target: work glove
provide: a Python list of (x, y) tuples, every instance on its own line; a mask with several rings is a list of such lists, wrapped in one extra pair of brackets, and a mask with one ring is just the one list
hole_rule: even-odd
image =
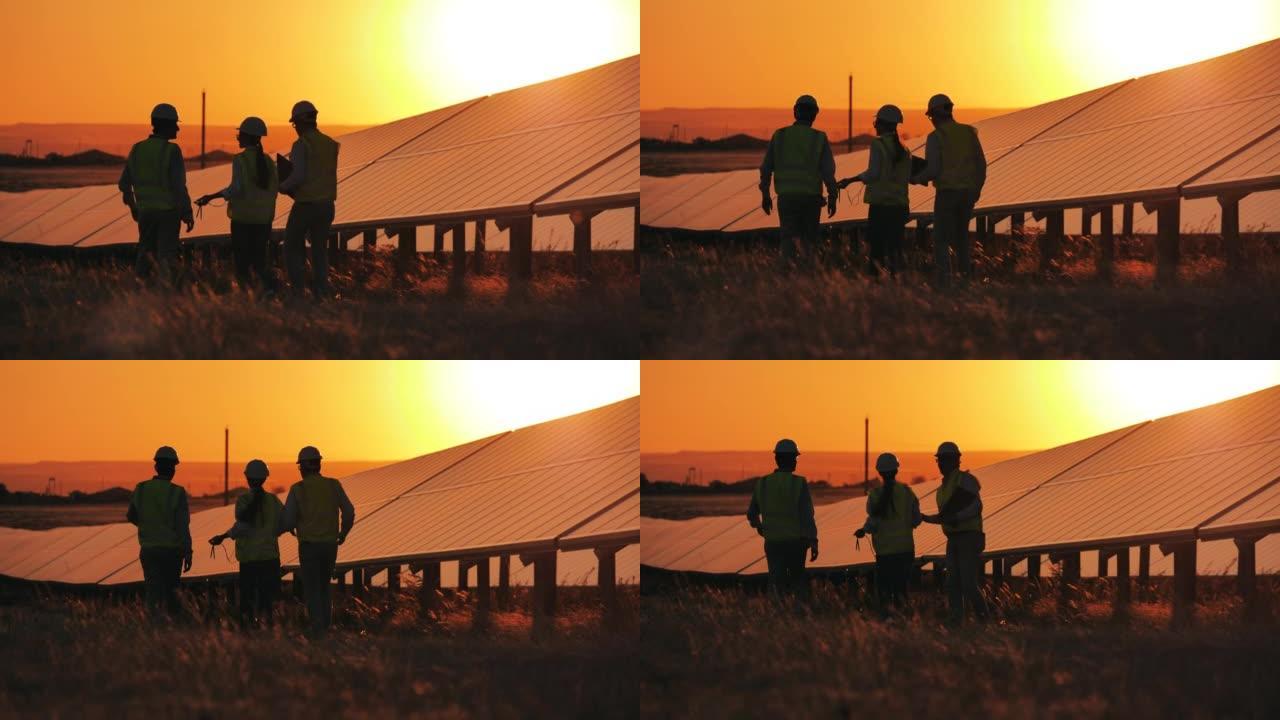
[(856, 538), (863, 539), (866, 535), (866, 530), (863, 528), (859, 528), (854, 534)]
[(189, 572), (192, 567), (192, 553), (189, 549), (185, 554), (183, 558), (183, 572)]
[(220, 534), (212, 537), (207, 541), (212, 545), (220, 545), (226, 538), (225, 534)]
[(833, 217), (836, 212), (837, 207), (838, 193), (829, 193), (827, 200), (827, 214), (828, 218)]
[(341, 534), (339, 534), (337, 538), (337, 543), (338, 545), (342, 545), (345, 541), (346, 537), (345, 533)]
[(189, 215), (184, 217), (182, 221), (186, 226), (186, 230), (189, 234), (193, 230), (195, 221), (193, 216)]
[(773, 203), (771, 195), (767, 192), (763, 192), (762, 195), (761, 207), (767, 216), (771, 214), (773, 207)]
[(810, 560), (815, 562), (819, 555), (818, 545), (818, 541), (814, 540), (811, 545)]

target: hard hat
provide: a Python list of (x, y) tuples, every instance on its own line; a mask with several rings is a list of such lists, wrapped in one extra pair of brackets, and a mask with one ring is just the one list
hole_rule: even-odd
[(953, 106), (951, 99), (947, 95), (939, 93), (933, 96), (929, 99), (926, 112), (927, 115), (931, 115), (936, 111), (949, 112)]
[(179, 463), (179, 459), (175, 449), (169, 446), (162, 446), (156, 450), (153, 460), (157, 461), (164, 460), (172, 461), (175, 465)]
[(259, 137), (263, 137), (268, 134), (265, 122), (260, 118), (253, 116), (245, 118), (239, 126), (238, 131), (245, 134)]
[(896, 472), (899, 468), (899, 463), (897, 457), (890, 453), (884, 453), (879, 455), (876, 461), (876, 470), (879, 472)]
[(889, 104), (881, 107), (876, 113), (875, 120), (879, 122), (904, 123), (902, 111), (895, 105)]
[(961, 455), (960, 451), (955, 442), (947, 441), (940, 444), (934, 457), (940, 457), (946, 455), (952, 455), (957, 456)]
[(265, 462), (259, 459), (254, 459), (247, 463), (244, 470), (244, 474), (248, 479), (259, 480), (265, 480), (269, 475), (269, 469)]
[(313, 119), (318, 113), (317, 108), (309, 101), (303, 100), (298, 102), (293, 106), (290, 118), (290, 122)]
[(800, 455), (796, 444), (793, 440), (787, 439), (781, 439), (776, 444), (774, 450), (775, 454), (783, 454)]
[(818, 103), (814, 97), (806, 94), (807, 95), (802, 95), (796, 100), (795, 105), (796, 107), (803, 106), (809, 106), (817, 110), (818, 108)]
[(151, 112), (150, 116), (151, 120), (169, 120), (175, 122), (179, 121), (178, 113), (173, 105), (166, 103), (160, 103), (155, 106)]
[(300, 463), (307, 460), (321, 460), (322, 456), (317, 448), (313, 446), (306, 446), (299, 451), (297, 461)]

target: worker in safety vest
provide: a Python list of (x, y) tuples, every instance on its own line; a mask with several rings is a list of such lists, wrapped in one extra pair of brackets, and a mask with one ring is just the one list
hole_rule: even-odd
[(810, 551), (810, 561), (818, 558), (818, 543), (813, 504), (805, 478), (795, 473), (799, 452), (795, 442), (789, 439), (781, 439), (775, 446), (776, 471), (757, 480), (747, 514), (749, 523), (763, 537), (771, 592), (777, 597), (783, 591), (805, 590), (805, 552)]
[(885, 452), (877, 458), (876, 469), (882, 480), (882, 486), (871, 490), (867, 498), (867, 521), (855, 534), (860, 539), (870, 532), (876, 557), (875, 579), (878, 598), (882, 612), (886, 612), (891, 605), (898, 610), (905, 608), (909, 574), (914, 561), (914, 543), (913, 532), (922, 520), (918, 499), (910, 487), (897, 481), (899, 466), (896, 456)]
[(299, 135), (290, 152), (291, 172), (279, 185), (280, 192), (293, 198), (294, 202), (285, 229), (285, 259), (291, 285), (295, 293), (301, 294), (306, 286), (306, 242), (311, 248), (312, 292), (317, 299), (328, 297), (328, 240), (335, 212), (339, 144), (317, 128), (317, 110), (311, 102), (304, 100), (293, 105), (290, 121)]
[(227, 531), (209, 539), (210, 545), (219, 545), (227, 538), (235, 539), (235, 556), (239, 566), (239, 607), (240, 623), (247, 625), (262, 619), (269, 625), (272, 621), (272, 611), (280, 586), (280, 558), (278, 537), (283, 505), (275, 495), (265, 491), (264, 484), (269, 475), (269, 468), (263, 460), (253, 459), (245, 466), (244, 474), (250, 490), (238, 498), (235, 507), (235, 522)]
[(822, 192), (826, 187), (828, 218), (835, 214), (838, 195), (833, 154), (826, 134), (812, 127), (819, 110), (816, 99), (809, 95), (804, 95), (797, 99), (793, 109), (794, 123), (776, 131), (772, 137), (760, 168), (761, 207), (767, 215), (772, 212), (773, 202), (770, 192), (770, 179), (778, 196), (778, 213), (783, 258), (793, 259), (801, 249), (811, 249), (817, 242), (820, 234), (820, 214), (823, 203)]
[(870, 275), (877, 275), (885, 267), (893, 277), (903, 266), (903, 250), (905, 227), (909, 213), (908, 190), (913, 158), (899, 139), (897, 129), (904, 119), (901, 111), (896, 105), (885, 105), (877, 111), (874, 125), (877, 135), (871, 144), (867, 169), (855, 176), (839, 180), (838, 185), (841, 190), (854, 182), (864, 183), (863, 199), (868, 205), (868, 232), (870, 248), (867, 270)]
[(950, 260), (950, 252), (955, 251), (955, 267), (964, 277), (972, 273), (968, 225), (986, 179), (987, 162), (975, 127), (954, 121), (953, 103), (946, 95), (938, 94), (929, 99), (927, 113), (936, 130), (928, 135), (926, 145), (926, 167), (912, 178), (912, 182), (920, 184), (934, 183), (935, 277), (939, 287), (949, 283), (953, 266)]
[(279, 185), (276, 164), (264, 151), (261, 139), (267, 135), (267, 126), (261, 118), (251, 116), (244, 119), (238, 129), (237, 140), (242, 151), (233, 158), (230, 184), (223, 190), (197, 198), (196, 204), (202, 207), (218, 197), (227, 200), (227, 213), (230, 220), (232, 252), (238, 281), (242, 288), (249, 288), (251, 270), (256, 274), (263, 288), (270, 293), (276, 289), (276, 281), (270, 265), (269, 247)]
[(181, 572), (191, 570), (192, 552), (189, 525), (189, 507), (187, 494), (184, 488), (172, 482), (179, 460), (176, 452), (172, 447), (162, 446), (153, 454), (155, 474), (152, 479), (139, 483), (133, 491), (126, 516), (127, 521), (137, 526), (147, 605), (154, 615), (163, 610), (172, 614), (178, 611), (176, 592)]
[(324, 632), (331, 622), (330, 583), (335, 567), (338, 546), (344, 542), (353, 525), (355, 517), (354, 508), (339, 481), (320, 475), (322, 456), (316, 447), (308, 446), (301, 449), (297, 457), (301, 480), (291, 487), (284, 506), (279, 532), (296, 531), (304, 592), (312, 632)]
[(966, 602), (979, 620), (987, 619), (987, 608), (979, 583), (985, 539), (982, 521), (982, 505), (979, 482), (971, 473), (960, 469), (961, 454), (956, 443), (948, 441), (941, 444), (936, 453), (937, 466), (942, 475), (942, 483), (936, 494), (938, 514), (922, 516), (924, 521), (941, 525), (946, 537), (946, 566), (950, 619), (953, 624), (960, 624), (964, 619)]
[(161, 280), (168, 282), (178, 255), (180, 223), (185, 223), (189, 233), (195, 223), (186, 184), (185, 166), (180, 148), (173, 141), (179, 132), (177, 111), (171, 104), (162, 103), (155, 106), (151, 114), (152, 133), (147, 139), (135, 144), (130, 151), (117, 186), (139, 229), (139, 245), (135, 267), (140, 277), (149, 277), (153, 269)]

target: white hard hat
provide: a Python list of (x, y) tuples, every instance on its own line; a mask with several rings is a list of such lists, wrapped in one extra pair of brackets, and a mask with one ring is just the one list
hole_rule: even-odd
[(247, 463), (244, 470), (246, 478), (257, 480), (265, 480), (269, 475), (269, 469), (265, 462), (259, 459), (254, 459)]
[(953, 106), (951, 99), (947, 95), (939, 93), (933, 96), (929, 99), (926, 112), (927, 115), (931, 115), (936, 111), (950, 112)]
[(305, 446), (299, 452), (297, 462), (300, 463), (307, 460), (321, 460), (322, 456), (317, 448), (313, 446)]
[(794, 441), (789, 439), (784, 438), (777, 442), (774, 450), (775, 454), (786, 454), (799, 455), (798, 447)]
[(813, 96), (806, 94), (800, 96), (795, 102), (794, 106), (808, 106), (818, 109), (818, 104), (816, 100)]
[(156, 450), (153, 459), (154, 461), (165, 460), (171, 461), (177, 465), (179, 462), (178, 456), (175, 449), (170, 446), (162, 446)]
[(961, 455), (960, 451), (956, 443), (949, 441), (945, 441), (939, 445), (935, 456), (940, 457), (946, 455), (952, 455), (957, 456)]
[(318, 112), (315, 106), (309, 101), (304, 100), (296, 102), (291, 111), (290, 122), (294, 122), (300, 120), (308, 120), (313, 119)]
[(888, 104), (881, 107), (876, 113), (875, 120), (879, 122), (903, 123), (904, 119), (902, 111), (896, 105)]
[(166, 103), (160, 103), (155, 106), (151, 112), (150, 116), (151, 120), (169, 120), (175, 122), (179, 121), (178, 113), (173, 105)]
[(879, 472), (896, 472), (899, 468), (899, 463), (897, 457), (890, 453), (884, 453), (879, 455), (876, 461), (876, 470)]
[(238, 131), (245, 134), (259, 137), (263, 137), (268, 134), (266, 124), (261, 118), (254, 116), (250, 116), (245, 118), (239, 126)]

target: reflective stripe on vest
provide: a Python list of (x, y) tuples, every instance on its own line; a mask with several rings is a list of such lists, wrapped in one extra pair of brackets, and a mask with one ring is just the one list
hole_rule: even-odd
[[(244, 524), (248, 528), (244, 535), (236, 538), (235, 553), (238, 562), (248, 562), (275, 559), (280, 558), (276, 530), (279, 516), (283, 506), (274, 494), (264, 493), (258, 512), (252, 521)], [(245, 494), (237, 502), (237, 512), (242, 509), (241, 504), (251, 502), (251, 495)]]
[[(891, 508), (886, 506), (884, 515), (879, 516), (877, 529), (872, 535), (873, 547), (877, 555), (884, 555), (914, 552), (914, 547), (912, 521), (913, 493), (908, 487), (900, 483), (894, 482)], [(873, 489), (869, 499), (872, 505), (876, 504), (884, 490), (882, 487)]]
[(184, 489), (158, 477), (138, 484), (135, 490), (133, 502), (137, 511), (139, 544), (143, 548), (178, 548), (182, 546), (174, 522), (174, 515)]
[[(939, 512), (945, 507), (959, 485), (962, 477), (969, 474), (962, 470), (957, 470), (945, 477), (937, 492), (937, 500)], [(943, 532), (948, 534), (958, 532), (982, 530), (982, 523), (981, 512), (978, 515), (958, 523), (942, 523)]]
[(278, 179), (275, 163), (270, 157), (265, 158), (268, 175), (265, 189), (258, 184), (257, 158), (262, 152), (256, 149), (246, 149), (235, 157), (234, 161), (240, 166), (242, 182), (242, 197), (228, 200), (228, 215), (233, 221), (258, 224), (271, 224), (275, 216), (275, 208), (278, 189)]
[(873, 141), (871, 152), (881, 152), (880, 176), (877, 180), (866, 184), (864, 195), (864, 203), (869, 204), (908, 207), (908, 185), (911, 165), (910, 154), (903, 148), (897, 161), (892, 160), (897, 149), (892, 137), (880, 136)]
[(801, 539), (806, 537), (799, 518), (799, 499), (806, 478), (784, 471), (778, 471), (759, 479), (756, 484), (755, 495), (758, 507), (761, 513), (765, 539), (770, 541), (796, 539)]
[(808, 195), (819, 196), (823, 193), (819, 167), (822, 147), (826, 137), (824, 133), (804, 125), (793, 125), (776, 131), (773, 140), (774, 179), (775, 192), (779, 195)]
[(942, 123), (934, 129), (942, 150), (942, 164), (941, 171), (935, 182), (935, 187), (939, 189), (978, 189), (976, 156), (978, 145), (976, 131), (972, 126), (953, 122)]
[(317, 474), (309, 474), (294, 486), (298, 494), (298, 506), (297, 535), (300, 541), (336, 543), (339, 527), (339, 511), (337, 501), (337, 481)]
[(299, 136), (307, 148), (306, 165), (306, 176), (295, 195), (295, 200), (301, 202), (336, 201), (336, 173), (339, 144), (318, 130), (310, 130)]
[(152, 137), (135, 144), (130, 151), (127, 161), (136, 204), (139, 210), (169, 210), (176, 209), (170, 184), (170, 165), (177, 146), (162, 138)]

